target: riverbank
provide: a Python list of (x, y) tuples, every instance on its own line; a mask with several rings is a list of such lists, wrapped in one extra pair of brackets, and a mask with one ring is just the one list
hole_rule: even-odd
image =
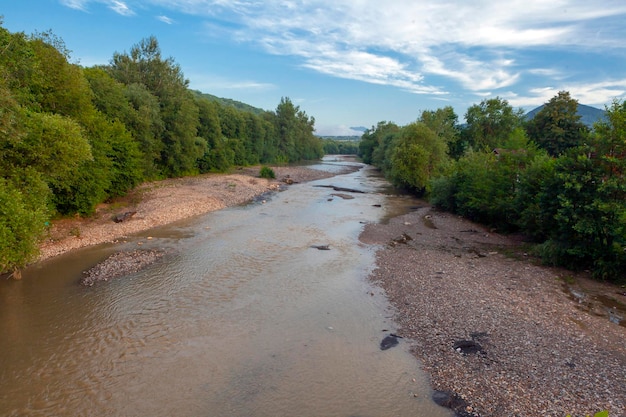
[(482, 227), (447, 213), (441, 213), (425, 205), (412, 213), (392, 219), (388, 224), (368, 224), (360, 238), (364, 243), (384, 245), (377, 255), (377, 266), (370, 279), (383, 288), (395, 309), (394, 315), (399, 331), (431, 377), (433, 389), (451, 394), (445, 400), (457, 399), (455, 407), (458, 415), (491, 417), (514, 416), (587, 416), (608, 408), (611, 417), (626, 417), (626, 333), (624, 307), (626, 300), (626, 289), (588, 280), (584, 275), (541, 266), (525, 253), (521, 242), (493, 233)]
[[(363, 243), (381, 245), (372, 280), (383, 288), (392, 304), (402, 343), (410, 343), (414, 354), (429, 374), (434, 389), (457, 394), (464, 401), (458, 401), (466, 415), (495, 416), (584, 416), (608, 408), (612, 417), (626, 417), (626, 327), (611, 322), (610, 311), (604, 311), (612, 302), (626, 304), (626, 289), (601, 284), (563, 270), (539, 266), (524, 252), (521, 243), (449, 214), (437, 212), (424, 203), (421, 208), (383, 224), (367, 224), (361, 236)], [(258, 167), (238, 171), (234, 174), (216, 174), (144, 184), (124, 198), (99, 207), (95, 215), (88, 219), (66, 219), (53, 223), (48, 241), (42, 246), (42, 260), (80, 247), (124, 239), (128, 235), (186, 218), (246, 202), (265, 193), (288, 187), (287, 182), (303, 182), (332, 177), (337, 174), (301, 167), (273, 167), (277, 180), (260, 179)], [(614, 308), (613, 320), (626, 319), (622, 309)], [(604, 304), (593, 303), (591, 293), (603, 295)], [(126, 221), (115, 223), (116, 216), (134, 212)], [(475, 353), (463, 353), (466, 347), (474, 348)], [(457, 351), (455, 342), (465, 342)]]
[(276, 175), (275, 179), (259, 178), (259, 166), (241, 169), (232, 174), (208, 174), (192, 177), (170, 179), (142, 184), (126, 196), (99, 206), (94, 215), (87, 218), (60, 219), (52, 222), (47, 238), (40, 246), (40, 261), (83, 247), (122, 240), (130, 235), (199, 215), (248, 202), (267, 192), (275, 192), (292, 184), (333, 177), (335, 173), (299, 166), (271, 167)]

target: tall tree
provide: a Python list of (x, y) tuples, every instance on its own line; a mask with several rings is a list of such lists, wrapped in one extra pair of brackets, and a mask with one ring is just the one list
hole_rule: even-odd
[(521, 127), (523, 123), (523, 109), (514, 110), (507, 100), (497, 97), (495, 98), (483, 100), (480, 104), (469, 107), (466, 113), (466, 127), (463, 131), (463, 138), (470, 146), (476, 150), (485, 150), (490, 151), (497, 147), (499, 147), (506, 141), (516, 128)]
[(581, 116), (577, 114), (578, 101), (572, 98), (568, 91), (560, 91), (557, 95), (550, 100), (535, 116), (532, 120), (528, 121), (526, 129), (530, 138), (542, 148), (546, 149), (551, 156), (558, 156), (568, 149), (582, 145), (589, 132), (585, 124), (581, 122)]
[(315, 127), (314, 129), (315, 118), (311, 118), (301, 109), (293, 104), (289, 98), (283, 97), (276, 110), (275, 124), (277, 133), (279, 138), (279, 158), (288, 161), (294, 162), (303, 159), (314, 159), (323, 156), (323, 147), (320, 139), (314, 136)]
[(171, 58), (162, 58), (160, 48), (156, 37), (148, 37), (132, 47), (130, 53), (115, 53), (111, 63), (110, 70), (115, 78), (126, 85), (137, 84), (143, 85), (158, 98), (160, 105), (160, 113), (164, 126), (161, 136), (162, 149), (160, 153), (159, 165), (164, 175), (169, 176), (178, 176), (193, 172), (196, 168), (196, 161), (205, 153), (206, 141), (197, 136), (198, 120), (198, 108), (195, 103), (193, 95), (188, 89), (188, 81), (184, 77), (179, 65)]
[(387, 172), (388, 176), (395, 185), (407, 188), (422, 194), (426, 191), (429, 181), (440, 173), (447, 160), (447, 146), (445, 141), (423, 123), (417, 122), (403, 127), (400, 133), (393, 142), (388, 160), (390, 164)]
[(359, 144), (359, 155), (365, 163), (374, 165), (382, 169), (382, 165), (387, 146), (390, 144), (395, 134), (399, 133), (400, 127), (392, 122), (380, 121), (377, 125), (365, 131)]
[(458, 124), (458, 117), (451, 106), (442, 107), (434, 111), (430, 110), (423, 111), (419, 119), (419, 121), (423, 123), (434, 132), (439, 137), (444, 140), (448, 148), (448, 152), (450, 156), (456, 158), (460, 157), (465, 150), (460, 141), (460, 132)]

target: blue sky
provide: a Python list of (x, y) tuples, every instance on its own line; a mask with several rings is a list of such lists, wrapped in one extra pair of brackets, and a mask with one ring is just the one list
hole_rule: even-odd
[(350, 0), (3, 0), (0, 9), (7, 30), (28, 33), (50, 30), (65, 41), (73, 60), (85, 66), (108, 63), (115, 52), (124, 52), (148, 36), (157, 36), (164, 57), (172, 57), (181, 67), (192, 88), (219, 96), (234, 99), (268, 110), (274, 110), (282, 97), (288, 97), (316, 121), (317, 133), (325, 135), (361, 134), (349, 129), (353, 126), (370, 127), (383, 120), (405, 125), (418, 118), (422, 110), (433, 110), (450, 104), (462, 120), (468, 107), (486, 98), (500, 96), (514, 106), (530, 110), (566, 89), (580, 103), (602, 108), (614, 99), (626, 99), (626, 0), (491, 0)]

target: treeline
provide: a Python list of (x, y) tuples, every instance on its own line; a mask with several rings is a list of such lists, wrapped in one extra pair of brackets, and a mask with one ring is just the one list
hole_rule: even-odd
[(359, 151), (359, 145), (358, 141), (350, 140), (346, 140), (326, 138), (322, 138), (324, 154), (331, 155), (357, 155)]
[(380, 167), (391, 182), (428, 198), (437, 207), (491, 226), (503, 232), (521, 232), (536, 241), (536, 250), (546, 264), (590, 270), (596, 278), (617, 281), (626, 278), (626, 101), (615, 101), (607, 109), (607, 118), (598, 122), (591, 129), (581, 122), (576, 110), (578, 103), (568, 92), (560, 92), (531, 120), (526, 120), (522, 110), (514, 110), (506, 100), (498, 98), (485, 100), (469, 108), (465, 116), (466, 124), (460, 125), (452, 107), (423, 112), (416, 122), (403, 126), (383, 121), (363, 134), (358, 152), (365, 162)]
[(126, 53), (115, 53), (109, 65), (86, 68), (70, 62), (70, 54), (62, 41), (51, 33), (11, 33), (0, 25), (0, 271), (16, 271), (36, 255), (38, 242), (51, 218), (60, 215), (87, 215), (93, 212), (97, 204), (125, 193), (143, 181), (211, 172), (223, 172), (234, 166), (268, 163), (281, 163), (320, 158), (323, 154), (322, 140), (313, 135), (315, 120), (286, 98), (282, 99), (274, 112), (266, 111), (256, 114), (219, 103), (189, 89), (181, 69), (172, 58), (163, 58), (157, 41), (153, 36), (143, 40)]

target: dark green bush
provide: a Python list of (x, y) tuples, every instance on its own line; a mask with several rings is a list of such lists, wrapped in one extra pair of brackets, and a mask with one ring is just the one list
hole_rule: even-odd
[(38, 173), (33, 170), (27, 169), (9, 181), (0, 178), (0, 272), (17, 271), (37, 256), (39, 238), (43, 235), (49, 216), (47, 204), (48, 189)]
[(272, 179), (276, 178), (275, 173), (270, 167), (264, 166), (260, 169), (260, 174), (259, 174), (261, 178)]

